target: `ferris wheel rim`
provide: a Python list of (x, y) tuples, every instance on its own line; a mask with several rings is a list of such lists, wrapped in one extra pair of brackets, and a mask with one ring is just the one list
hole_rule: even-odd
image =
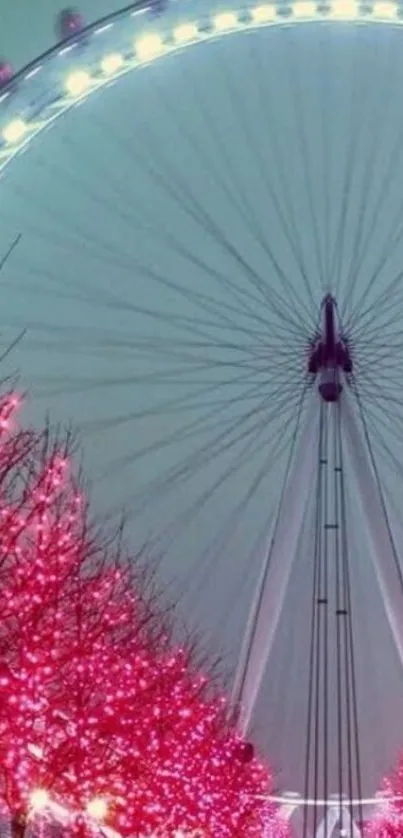
[[(68, 111), (130, 73), (151, 65), (157, 60), (224, 37), (268, 28), (287, 29), (309, 24), (365, 26), (378, 25), (402, 28), (403, 14), (398, 0), (371, 0), (367, 3), (357, 0), (288, 0), (283, 4), (275, 0), (249, 5), (236, 0), (230, 9), (212, 11), (200, 16), (188, 12), (180, 23), (170, 24), (165, 34), (161, 32), (161, 24), (169, 13), (169, 5), (150, 26), (147, 22), (142, 33), (133, 35), (131, 53), (107, 52), (92, 69), (66, 73), (58, 95), (38, 108), (27, 119), (21, 115), (21, 108), (15, 108), (13, 115), (0, 130), (0, 178), (8, 166), (30, 143)], [(55, 44), (17, 71), (0, 92), (0, 117), (2, 105), (10, 102), (17, 86), (31, 80), (48, 64), (77, 47), (82, 39), (110, 29), (120, 19), (144, 16), (152, 10), (152, 4), (136, 0), (131, 3), (86, 25), (79, 33)]]

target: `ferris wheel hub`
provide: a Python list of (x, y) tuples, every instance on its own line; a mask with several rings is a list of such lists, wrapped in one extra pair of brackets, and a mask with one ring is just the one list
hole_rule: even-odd
[(349, 348), (347, 343), (340, 333), (337, 314), (337, 304), (335, 299), (331, 294), (327, 294), (322, 301), (321, 312), (321, 327), (311, 343), (308, 364), (308, 373), (319, 380), (318, 392), (323, 400), (330, 403), (339, 401), (342, 390), (342, 375), (352, 374), (353, 364)]

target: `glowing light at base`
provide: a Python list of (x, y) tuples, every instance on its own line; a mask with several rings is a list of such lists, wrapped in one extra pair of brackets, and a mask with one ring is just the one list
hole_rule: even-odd
[(30, 794), (29, 799), (30, 808), (35, 812), (39, 812), (43, 810), (48, 806), (49, 800), (49, 796), (48, 792), (44, 789), (36, 789)]
[(89, 801), (86, 808), (88, 815), (95, 820), (101, 821), (105, 819), (107, 815), (108, 811), (108, 806), (107, 801), (103, 798), (99, 797)]
[(250, 745), (239, 737), (229, 717), (226, 699), (194, 668), (190, 651), (173, 646), (165, 608), (159, 614), (154, 589), (150, 600), (144, 566), (114, 548), (109, 536), (104, 544), (91, 525), (89, 509), (70, 463), (70, 439), (54, 439), (48, 428), (42, 433), (21, 429), (14, 418), (19, 401), (12, 393), (0, 398), (0, 800), (10, 813), (13, 834), (22, 837), (28, 817), (63, 820), (63, 833), (81, 837), (95, 833), (97, 821), (105, 834), (111, 829), (123, 836), (207, 836), (211, 838), (261, 838), (263, 832), (278, 837), (288, 833), (268, 795), (272, 790), (271, 774)]

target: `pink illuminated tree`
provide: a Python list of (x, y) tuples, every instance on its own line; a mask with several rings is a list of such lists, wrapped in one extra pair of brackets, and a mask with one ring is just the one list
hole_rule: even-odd
[(84, 834), (94, 830), (97, 817), (124, 835), (174, 837), (191, 833), (212, 838), (258, 838), (269, 823), (277, 834), (286, 830), (267, 796), (271, 789), (271, 775), (237, 734), (223, 697), (195, 666), (191, 650), (174, 646), (170, 623), (143, 564), (123, 557), (119, 539), (114, 546), (93, 529), (87, 503), (70, 466), (71, 438), (67, 435), (62, 443), (49, 432), (25, 432), (14, 423), (19, 399), (8, 393), (0, 401), (0, 798), (10, 814), (13, 838), (22, 838), (34, 802), (48, 818), (66, 812), (63, 830)]
[(367, 824), (365, 831), (367, 838), (402, 838), (403, 834), (403, 757), (401, 757), (395, 770), (392, 774), (384, 779), (379, 796), (380, 801), (371, 820)]

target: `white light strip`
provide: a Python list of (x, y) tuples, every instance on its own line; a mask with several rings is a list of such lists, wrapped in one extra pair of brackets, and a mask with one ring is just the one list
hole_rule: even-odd
[(75, 44), (71, 44), (59, 50), (58, 55), (61, 56), (62, 56), (69, 53), (70, 52), (74, 49)]
[(41, 65), (38, 65), (25, 76), (24, 77), (25, 80), (29, 80), (30, 79), (37, 75), (41, 70), (43, 67), (43, 65), (39, 64)]
[(113, 26), (114, 25), (113, 22), (110, 22), (94, 30), (94, 34), (97, 35), (101, 34), (106, 31), (110, 30)]
[[(333, 797), (329, 799), (320, 799), (304, 798), (296, 793), (288, 795), (278, 796), (271, 795), (259, 797), (258, 799), (264, 799), (277, 804), (285, 806), (290, 805), (328, 807), (339, 808), (341, 799)], [(382, 795), (371, 798), (356, 798), (350, 799), (342, 797), (342, 805), (346, 807), (351, 806), (376, 806), (398, 802), (403, 800), (403, 796), (380, 796)]]

